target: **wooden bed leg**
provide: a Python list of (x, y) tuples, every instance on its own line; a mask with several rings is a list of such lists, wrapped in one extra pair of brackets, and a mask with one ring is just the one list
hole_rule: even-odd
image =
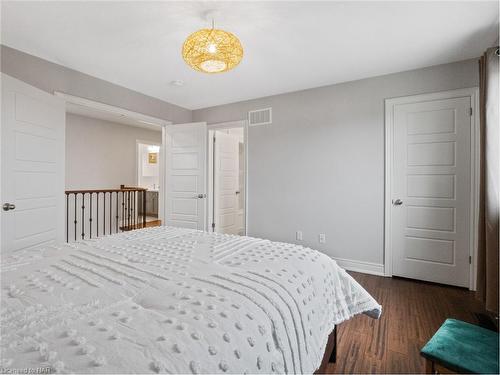
[(432, 360), (426, 359), (425, 362), (425, 373), (428, 374), (435, 374), (434, 364)]
[(337, 327), (336, 325), (330, 334), (329, 333), (327, 344), (323, 356), (320, 367), (316, 370), (314, 374), (323, 374), (327, 373), (329, 363), (330, 364), (336, 363), (337, 355)]
[(330, 356), (329, 361), (331, 363), (336, 363), (337, 355), (337, 326), (336, 324), (333, 331), (334, 339), (334, 346)]

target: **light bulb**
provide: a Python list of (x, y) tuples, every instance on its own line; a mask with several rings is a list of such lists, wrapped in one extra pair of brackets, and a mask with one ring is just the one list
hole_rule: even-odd
[(213, 54), (217, 52), (217, 46), (215, 44), (211, 43), (212, 44), (209, 44), (208, 48), (208, 52)]

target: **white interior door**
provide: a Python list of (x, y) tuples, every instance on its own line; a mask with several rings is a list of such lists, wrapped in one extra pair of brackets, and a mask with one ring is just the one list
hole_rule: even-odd
[(393, 274), (406, 277), (459, 286), (468, 287), (469, 281), (471, 174), (471, 98), (468, 96), (395, 105), (394, 109), (392, 191), (392, 219)]
[(64, 198), (65, 124), (65, 104), (63, 100), (2, 73), (2, 104), (1, 147), (1, 245), (2, 253), (15, 251), (46, 243), (64, 241)]
[(166, 125), (166, 172), (165, 176), (166, 182), (166, 225), (196, 229), (205, 230), (206, 204), (206, 163), (207, 131), (205, 122), (170, 125)]
[(215, 231), (220, 233), (235, 234), (239, 234), (240, 228), (238, 221), (238, 213), (239, 207), (238, 203), (239, 185), (239, 139), (237, 136), (220, 131), (215, 131), (214, 154), (214, 201)]

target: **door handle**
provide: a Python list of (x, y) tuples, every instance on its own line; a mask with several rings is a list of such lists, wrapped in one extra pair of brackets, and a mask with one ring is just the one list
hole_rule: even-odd
[(8, 203), (4, 203), (6, 204), (3, 204), (3, 210), (5, 211), (14, 210), (16, 208), (15, 204)]
[(198, 194), (195, 198), (201, 199), (206, 198), (206, 194)]
[(393, 205), (398, 206), (403, 204), (403, 201), (401, 199), (397, 199), (392, 201)]

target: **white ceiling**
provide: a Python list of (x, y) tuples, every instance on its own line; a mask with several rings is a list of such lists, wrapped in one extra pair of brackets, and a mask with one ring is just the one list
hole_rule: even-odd
[[(218, 2), (212, 1), (190, 2), (151, 2), (147, 1), (125, 2), (77, 2), (71, 1), (49, 2), (2, 2), (2, 43), (9, 46), (71, 68), (190, 109), (194, 109), (412, 69), (476, 57), (495, 42), (498, 36), (498, 1), (440, 2), (285, 2)], [(234, 70), (226, 73), (209, 75), (191, 70), (183, 61), (180, 53), (183, 41), (192, 32), (208, 25), (202, 15), (211, 8), (221, 12), (215, 25), (235, 33), (241, 39), (245, 52), (242, 63)], [(177, 88), (169, 83), (174, 80), (183, 80), (185, 85)]]

